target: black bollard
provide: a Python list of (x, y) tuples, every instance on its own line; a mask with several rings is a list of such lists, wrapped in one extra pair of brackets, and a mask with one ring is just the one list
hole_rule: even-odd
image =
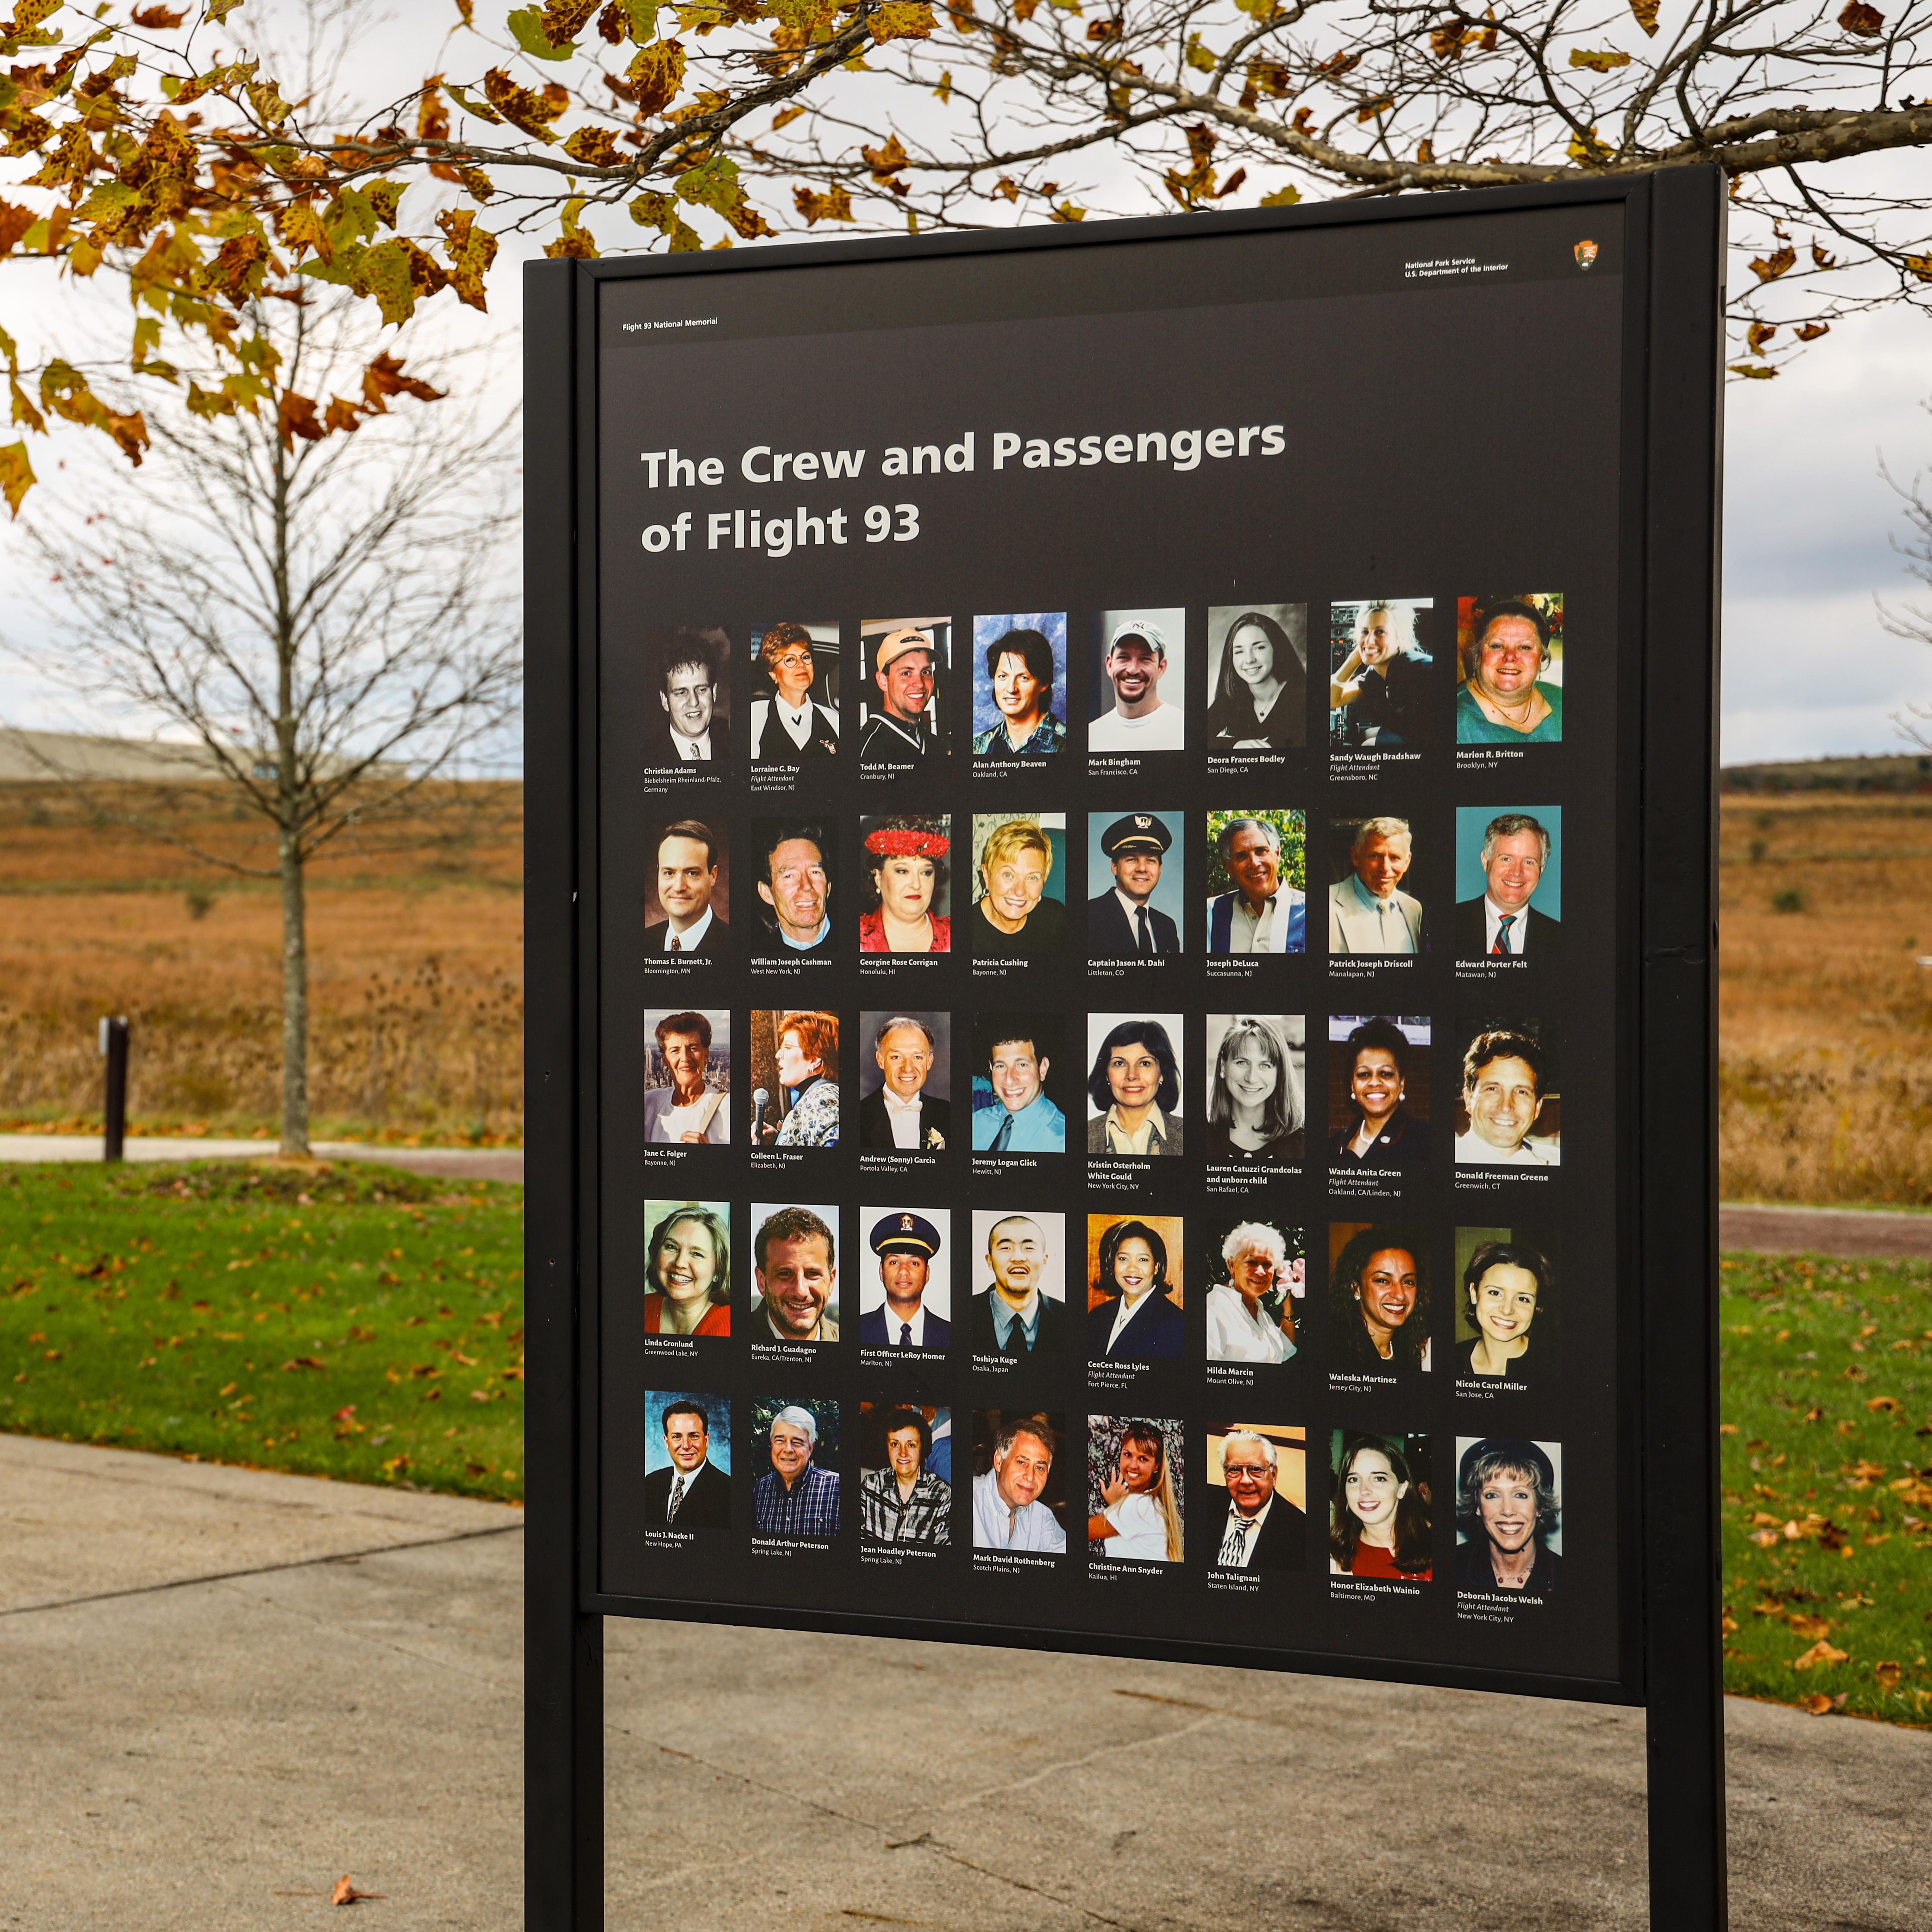
[(129, 1022), (124, 1017), (104, 1018), (100, 1024), (100, 1049), (106, 1060), (104, 1160), (118, 1162), (124, 1158), (129, 1036)]

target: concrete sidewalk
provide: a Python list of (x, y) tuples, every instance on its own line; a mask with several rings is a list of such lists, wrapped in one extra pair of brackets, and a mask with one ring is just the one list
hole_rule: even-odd
[[(964, 1932), (1569, 1932), (1645, 1924), (1641, 1715), (1590, 1706), (1150, 1664), (697, 1626), (608, 1625), (608, 1892), (611, 1927), (824, 1932), (876, 1923)], [(50, 1932), (241, 1932), (314, 1922), (341, 1874), (385, 1898), (362, 1909), (373, 1926), (499, 1932), (520, 1922), (520, 1515), (497, 1506), (0, 1436), (0, 1722), (8, 1774), (0, 1782), (0, 1925)], [(1733, 1925), (1741, 1932), (1917, 1932), (1932, 1916), (1924, 1821), (1932, 1797), (1932, 1736), (1736, 1702), (1730, 1708)]]
[[(521, 1183), (524, 1177), (522, 1148), (409, 1148), (380, 1144), (322, 1142), (313, 1144), (313, 1152), (319, 1159), (372, 1161), (423, 1174)], [(224, 1158), (262, 1158), (274, 1155), (277, 1143), (266, 1139), (130, 1136), (124, 1142), (124, 1156), (130, 1162), (172, 1162)], [(0, 1162), (100, 1162), (104, 1144), (101, 1136), (0, 1134)]]

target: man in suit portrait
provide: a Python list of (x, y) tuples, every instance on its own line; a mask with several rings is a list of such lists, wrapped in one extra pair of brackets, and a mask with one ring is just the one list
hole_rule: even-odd
[(1066, 1314), (1060, 1301), (1048, 1298), (1042, 1288), (1051, 1257), (1047, 1232), (1038, 1220), (1026, 1215), (1010, 1215), (994, 1222), (988, 1229), (987, 1261), (993, 1278), (991, 1287), (972, 1298), (972, 1347), (980, 1354), (1027, 1354), (1063, 1349)]
[(1150, 814), (1135, 814), (1114, 820), (1102, 834), (1100, 848), (1111, 864), (1114, 886), (1088, 904), (1089, 958), (1112, 958), (1180, 952), (1180, 936), (1174, 919), (1149, 904), (1160, 878), (1165, 855), (1172, 841), (1161, 818)]
[(729, 1477), (709, 1460), (709, 1421), (705, 1409), (695, 1401), (684, 1400), (671, 1403), (663, 1413), (662, 1423), (669, 1463), (646, 1476), (644, 1485), (644, 1521), (647, 1526), (693, 1529), (729, 1528), (731, 1521), (731, 1492)]
[(719, 840), (710, 828), (696, 820), (676, 820), (663, 828), (656, 854), (656, 895), (666, 918), (646, 926), (646, 944), (650, 951), (700, 955), (722, 953), (726, 949), (728, 928), (713, 910), (712, 899), (718, 883)]
[(937, 1046), (926, 1024), (914, 1016), (902, 1015), (888, 1018), (878, 1030), (874, 1044), (875, 1060), (884, 1078), (881, 1088), (862, 1097), (860, 1108), (860, 1144), (864, 1147), (938, 1154), (945, 1150), (951, 1138), (950, 1101), (926, 1094), (925, 1088), (934, 1064)]
[(1535, 818), (1526, 813), (1509, 812), (1493, 818), (1486, 828), (1479, 858), (1487, 882), (1483, 896), (1456, 903), (1454, 913), (1455, 950), (1457, 959), (1522, 956), (1542, 961), (1561, 956), (1562, 922), (1531, 904), (1549, 860), (1552, 844), (1550, 833)]
[(1352, 875), (1329, 890), (1329, 949), (1330, 955), (1417, 955), (1424, 950), (1424, 909), (1420, 902), (1399, 888), (1414, 856), (1408, 822), (1394, 817), (1376, 817), (1363, 822), (1350, 850)]
[(1236, 889), (1209, 899), (1207, 909), (1207, 950), (1212, 955), (1302, 953), (1306, 949), (1306, 908), (1304, 892), (1281, 879), (1280, 832), (1270, 820), (1246, 816), (1230, 820), (1218, 836), (1220, 856)]
[(658, 714), (648, 717), (644, 736), (643, 762), (648, 767), (682, 764), (720, 766), (730, 758), (729, 704), (720, 683), (720, 668), (728, 662), (730, 646), (726, 633), (716, 627), (677, 626), (661, 632), (656, 639)]
[(778, 820), (761, 823), (758, 842), (764, 874), (758, 881), (758, 893), (769, 911), (764, 923), (764, 941), (768, 946), (775, 940), (781, 952), (824, 954), (832, 950), (829, 903), (832, 881), (829, 857), (835, 832), (815, 824)]
[(1278, 1453), (1275, 1443), (1256, 1431), (1236, 1429), (1222, 1439), (1222, 1467), (1230, 1502), (1221, 1530), (1214, 1567), (1252, 1570), (1300, 1568), (1304, 1560), (1306, 1518), (1304, 1512), (1277, 1493)]
[(941, 1240), (938, 1228), (926, 1217), (911, 1210), (892, 1210), (881, 1216), (870, 1232), (870, 1246), (879, 1258), (880, 1279), (886, 1298), (880, 1306), (862, 1315), (859, 1336), (862, 1346), (944, 1349), (950, 1345), (950, 1322), (926, 1307), (924, 1298)]

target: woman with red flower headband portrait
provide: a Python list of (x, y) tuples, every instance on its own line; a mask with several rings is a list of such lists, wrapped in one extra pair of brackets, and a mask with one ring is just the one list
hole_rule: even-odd
[(903, 815), (865, 821), (867, 863), (876, 903), (860, 920), (860, 950), (866, 953), (942, 953), (951, 951), (950, 917), (932, 910), (935, 895), (943, 892), (945, 883), (944, 859), (950, 850), (946, 819)]

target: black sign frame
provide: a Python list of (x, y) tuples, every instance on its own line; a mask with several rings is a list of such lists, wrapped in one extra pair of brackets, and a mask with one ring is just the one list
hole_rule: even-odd
[[(1502, 1671), (1148, 1639), (1144, 1654), (1210, 1663), (1641, 1704), (1646, 1709), (1652, 1924), (1707, 1932), (1726, 1924), (1716, 1346), (1714, 847), (1724, 192), (1716, 170), (1372, 202), (938, 237), (829, 243), (730, 253), (532, 262), (525, 272), (526, 718), (527, 1918), (548, 1932), (602, 1924), (602, 1618), (630, 1613), (724, 1622), (761, 1621), (757, 1605), (615, 1598), (599, 1594), (596, 1570), (598, 830), (596, 530), (598, 285), (608, 281), (1619, 204), (1625, 227), (1621, 568), (1625, 648), (1636, 648), (1618, 776), (1617, 864), (1640, 929), (1628, 940), (1624, 1008), (1614, 1016), (1626, 1084), (1618, 1107), (1625, 1251), (1638, 1273), (1640, 1320), (1621, 1331), (1621, 1402), (1640, 1466), (1618, 1527), (1624, 1598), (1620, 1681), (1613, 1690)], [(1104, 1652), (1110, 1640), (989, 1626), (793, 1610), (794, 1627), (938, 1640)]]

